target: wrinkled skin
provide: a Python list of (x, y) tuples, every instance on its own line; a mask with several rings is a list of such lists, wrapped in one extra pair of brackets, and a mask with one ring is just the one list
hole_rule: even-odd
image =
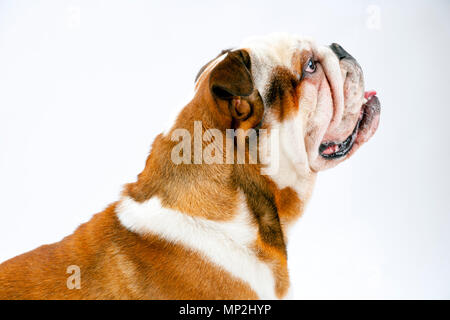
[[(362, 69), (355, 59), (349, 55), (342, 57), (342, 47), (318, 46), (311, 40), (284, 34), (274, 34), (267, 36), (248, 40), (242, 47), (248, 49), (252, 58), (252, 74), (256, 86), (264, 98), (274, 69), (281, 66), (300, 76), (300, 80), (296, 87), (296, 92), (299, 96), (297, 109), (284, 119), (280, 120), (271, 114), (270, 106), (266, 106), (265, 120), (268, 127), (280, 127), (281, 163), (293, 167), (298, 175), (303, 176), (335, 166), (349, 157), (375, 133), (379, 120), (379, 100), (372, 93), (370, 101), (366, 103)], [(309, 58), (315, 62), (315, 72), (305, 72), (305, 66)], [(320, 152), (321, 147), (326, 150), (326, 146), (331, 146), (328, 151)], [(289, 174), (285, 168), (281, 168), (285, 175)], [(342, 154), (329, 154), (340, 150)], [(347, 140), (347, 145), (340, 144)]]

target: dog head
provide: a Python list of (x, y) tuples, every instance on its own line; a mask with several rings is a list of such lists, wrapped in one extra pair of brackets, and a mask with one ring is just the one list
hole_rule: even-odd
[(380, 104), (374, 91), (365, 92), (363, 73), (357, 61), (339, 45), (319, 46), (312, 40), (285, 34), (273, 34), (268, 36), (252, 38), (244, 42), (240, 48), (223, 52), (199, 71), (196, 81), (197, 88), (206, 87), (222, 113), (230, 117), (235, 126), (246, 129), (258, 127), (267, 129), (271, 132), (278, 130), (279, 153), (270, 155), (269, 163), (276, 156), (280, 162), (280, 168), (275, 177), (298, 175), (303, 176), (335, 166), (351, 156), (363, 144), (370, 139), (376, 130), (379, 122)]

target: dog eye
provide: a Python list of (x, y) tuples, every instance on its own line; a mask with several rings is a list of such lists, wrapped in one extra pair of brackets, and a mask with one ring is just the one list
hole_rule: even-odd
[(315, 62), (311, 59), (309, 59), (306, 65), (306, 67), (305, 72), (312, 73), (314, 73), (316, 70), (316, 66)]

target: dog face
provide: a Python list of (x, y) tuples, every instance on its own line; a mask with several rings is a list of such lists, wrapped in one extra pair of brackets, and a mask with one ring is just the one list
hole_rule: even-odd
[[(334, 166), (348, 158), (373, 135), (377, 128), (379, 120), (380, 105), (374, 91), (365, 92), (362, 69), (355, 59), (338, 44), (327, 46), (318, 46), (311, 40), (285, 34), (273, 34), (268, 36), (253, 38), (245, 41), (239, 49), (225, 52), (202, 69), (198, 76), (199, 82), (205, 72), (209, 74), (209, 87), (214, 97), (221, 101), (227, 101), (230, 112), (242, 125), (249, 121), (245, 128), (257, 126), (279, 132), (279, 150), (280, 172), (274, 175), (295, 175), (305, 176)], [(262, 105), (262, 110), (258, 110), (258, 105)]]

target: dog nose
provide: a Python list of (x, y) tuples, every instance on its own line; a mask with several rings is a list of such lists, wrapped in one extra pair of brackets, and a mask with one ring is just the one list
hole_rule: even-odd
[(330, 47), (334, 53), (335, 53), (339, 60), (345, 59), (346, 58), (350, 59), (354, 59), (349, 53), (338, 44), (336, 43), (332, 43), (330, 46)]

